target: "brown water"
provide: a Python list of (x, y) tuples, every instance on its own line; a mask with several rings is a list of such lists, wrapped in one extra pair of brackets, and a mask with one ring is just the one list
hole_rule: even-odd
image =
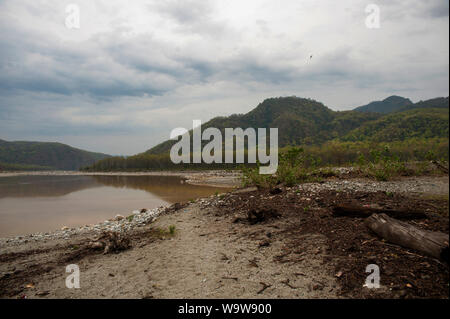
[(228, 189), (185, 184), (181, 178), (172, 176), (17, 176), (0, 178), (0, 237), (6, 237), (38, 232), (46, 232), (59, 229), (63, 226), (74, 227), (97, 223), (112, 218), (118, 214), (127, 216), (134, 210), (144, 208), (150, 209), (160, 206), (211, 195), (217, 191), (222, 193)]

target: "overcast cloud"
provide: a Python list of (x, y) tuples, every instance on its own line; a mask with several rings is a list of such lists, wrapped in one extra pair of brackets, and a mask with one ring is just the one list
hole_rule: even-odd
[[(172, 128), (180, 126), (190, 128), (193, 118), (206, 121), (215, 116), (248, 112), (267, 97), (293, 95), (313, 98), (336, 110), (345, 110), (394, 94), (408, 97), (414, 101), (448, 95), (449, 68), (449, 0), (380, 0), (376, 1), (342, 0), (243, 1), (169, 0), (142, 1), (96, 0), (2, 0), (0, 7), (0, 139), (58, 141), (85, 149), (113, 154), (132, 154), (141, 152), (168, 138)], [(369, 29), (365, 26), (366, 6), (369, 2), (380, 6), (381, 29)], [(68, 29), (65, 24), (67, 4), (75, 3), (80, 7), (81, 29)]]

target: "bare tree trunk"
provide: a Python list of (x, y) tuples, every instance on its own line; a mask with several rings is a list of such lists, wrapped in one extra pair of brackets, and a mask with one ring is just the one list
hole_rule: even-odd
[(390, 242), (404, 247), (413, 249), (428, 255), (448, 262), (449, 252), (449, 235), (439, 232), (434, 232), (423, 230), (404, 222), (391, 218), (385, 214), (374, 214), (365, 220), (365, 225), (381, 237)]
[(381, 214), (383, 213), (394, 218), (407, 220), (410, 219), (422, 219), (427, 217), (425, 213), (420, 211), (408, 210), (399, 210), (381, 209), (351, 205), (338, 205), (333, 207), (333, 215), (336, 216), (359, 217), (365, 218), (370, 216), (373, 214)]

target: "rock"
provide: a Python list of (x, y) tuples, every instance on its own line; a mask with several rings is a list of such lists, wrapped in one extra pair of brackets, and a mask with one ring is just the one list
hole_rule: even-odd
[(117, 221), (123, 220), (125, 217), (119, 214), (115, 216), (114, 220)]
[(260, 249), (262, 247), (266, 247), (270, 246), (271, 242), (270, 244), (270, 241), (266, 240), (264, 240), (260, 242), (259, 245)]
[(282, 189), (278, 187), (275, 188), (274, 187), (271, 191), (270, 189), (270, 194), (273, 195), (280, 194), (282, 191)]
[(63, 231), (69, 230), (70, 228), (66, 226), (64, 226), (60, 229)]
[(313, 285), (312, 288), (314, 290), (323, 290), (324, 286), (321, 284), (317, 283)]

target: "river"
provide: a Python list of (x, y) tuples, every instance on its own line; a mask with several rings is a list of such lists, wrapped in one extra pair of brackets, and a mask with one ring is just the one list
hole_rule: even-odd
[(145, 208), (149, 209), (178, 202), (184, 202), (193, 199), (227, 191), (227, 188), (219, 188), (186, 184), (182, 178), (175, 176), (109, 176), (13, 176), (0, 178), (0, 237), (7, 237), (38, 232), (47, 232), (59, 229), (63, 226), (74, 227), (98, 223), (113, 218), (118, 214), (125, 216), (129, 215), (134, 210)]

